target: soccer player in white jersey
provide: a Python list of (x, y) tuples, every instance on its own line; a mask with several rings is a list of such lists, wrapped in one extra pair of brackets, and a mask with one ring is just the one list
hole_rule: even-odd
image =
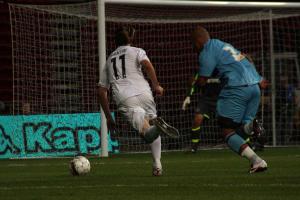
[(123, 27), (115, 34), (115, 40), (117, 47), (108, 58), (105, 66), (101, 72), (99, 84), (100, 102), (106, 116), (108, 129), (111, 131), (115, 131), (115, 123), (110, 113), (109, 104), (107, 96), (107, 93), (110, 87), (112, 88), (113, 98), (119, 110), (129, 122), (140, 134), (145, 141), (150, 144), (153, 160), (153, 169), (152, 173), (154, 176), (158, 176), (162, 175), (161, 153), (161, 139), (160, 134), (164, 133), (171, 137), (178, 137), (179, 134), (177, 129), (169, 125), (163, 120), (157, 116), (156, 107), (151, 89), (142, 72), (142, 67), (151, 81), (152, 87), (157, 96), (162, 96), (164, 91), (158, 82), (154, 68), (144, 50), (140, 48), (132, 47), (130, 44), (132, 43), (134, 35), (134, 29), (130, 27)]

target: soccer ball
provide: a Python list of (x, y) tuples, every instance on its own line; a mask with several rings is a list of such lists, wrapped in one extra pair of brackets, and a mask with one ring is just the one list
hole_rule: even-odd
[(71, 174), (74, 176), (78, 176), (85, 175), (90, 172), (90, 163), (88, 159), (83, 156), (77, 156), (73, 159), (72, 159), (69, 166)]

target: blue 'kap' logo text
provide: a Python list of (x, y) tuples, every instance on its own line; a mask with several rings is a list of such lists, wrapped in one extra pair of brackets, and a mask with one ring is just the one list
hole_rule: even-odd
[[(0, 116), (0, 158), (13, 158), (36, 157), (71, 156), (81, 154), (99, 155), (100, 151), (100, 113), (81, 113), (79, 114), (64, 114), (40, 115)], [(118, 152), (118, 142), (108, 137), (109, 142), (109, 151), (114, 152)]]

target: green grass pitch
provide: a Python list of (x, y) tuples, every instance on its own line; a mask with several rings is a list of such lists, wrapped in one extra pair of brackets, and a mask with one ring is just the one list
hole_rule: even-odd
[(192, 154), (181, 152), (163, 153), (164, 177), (151, 177), (151, 154), (123, 154), (104, 159), (98, 158), (90, 158), (92, 168), (91, 173), (83, 177), (73, 177), (69, 174), (68, 167), (69, 159), (47, 159), (25, 160), (0, 160), (0, 200), (12, 199), (23, 200), (62, 200), (83, 199), (92, 200), (96, 199), (107, 200), (161, 200), (188, 200), (192, 199), (207, 200), (275, 200), (280, 199), (295, 200), (300, 199), (300, 148), (270, 148), (259, 154), (268, 162), (269, 168), (267, 172), (249, 175), (247, 171), (249, 166), (247, 161), (237, 156), (228, 150), (213, 150), (201, 151), (196, 154)]

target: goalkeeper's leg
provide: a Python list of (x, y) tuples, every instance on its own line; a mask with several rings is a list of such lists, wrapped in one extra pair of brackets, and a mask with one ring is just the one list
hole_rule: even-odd
[(240, 136), (249, 141), (248, 143), (251, 148), (256, 151), (257, 150), (258, 151), (263, 150), (265, 141), (264, 134), (265, 130), (262, 123), (255, 117), (256, 113), (256, 107), (257, 109), (260, 102), (259, 103), (259, 98), (254, 98), (253, 100), (249, 102), (248, 108), (246, 110), (242, 121), (242, 125), (237, 131)]
[(237, 131), (237, 132), (242, 138), (246, 140), (247, 144), (255, 151), (263, 151), (266, 138), (265, 140), (265, 133), (264, 135), (265, 130), (262, 123), (256, 118), (255, 119), (251, 121), (251, 119), (244, 122), (244, 123)]
[(226, 89), (221, 92), (217, 108), (219, 119), (220, 126), (222, 127), (226, 143), (233, 151), (246, 158), (250, 161), (251, 165), (250, 173), (252, 173), (267, 170), (267, 163), (262, 159), (250, 148), (246, 142), (238, 133), (241, 123), (247, 119), (254, 119), (259, 105), (259, 95), (260, 95), (258, 87), (255, 85), (241, 88), (233, 88), (226, 90)]

